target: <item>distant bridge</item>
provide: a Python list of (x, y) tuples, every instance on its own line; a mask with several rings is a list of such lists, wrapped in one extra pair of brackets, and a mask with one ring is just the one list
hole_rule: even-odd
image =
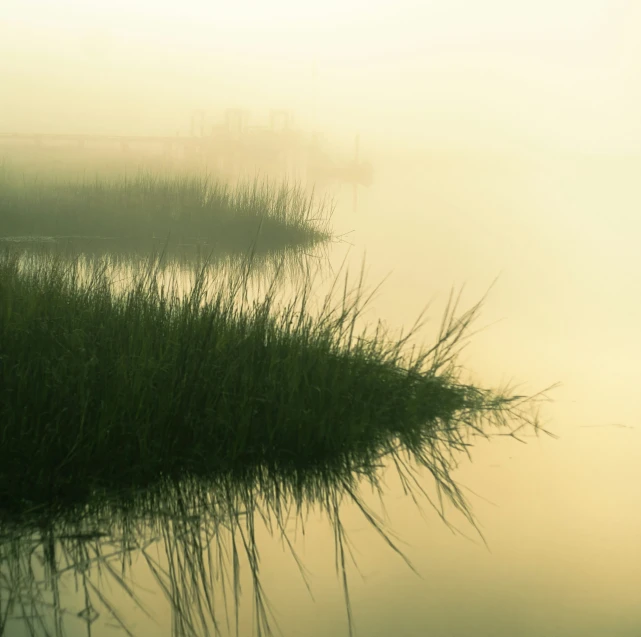
[(118, 135), (35, 133), (0, 133), (0, 144), (32, 145), (38, 147), (65, 144), (81, 149), (91, 146), (117, 145), (124, 154), (132, 148), (154, 147), (167, 157), (172, 157), (176, 151), (182, 154), (184, 158), (202, 158), (217, 160), (221, 167), (228, 164), (256, 164), (271, 165), (292, 162), (306, 165), (308, 173), (345, 182), (366, 184), (371, 182), (371, 165), (359, 162), (359, 147), (357, 135), (353, 162), (336, 163), (321, 147), (315, 134), (307, 136), (291, 127), (291, 116), (285, 111), (271, 111), (269, 126), (247, 126), (247, 112), (239, 109), (227, 109), (222, 125), (211, 127), (209, 134), (205, 133), (205, 120), (203, 111), (195, 111), (191, 116), (191, 135)]
[(74, 143), (83, 148), (88, 143), (111, 143), (120, 144), (124, 151), (131, 144), (177, 145), (192, 145), (201, 141), (201, 138), (182, 136), (138, 136), (116, 135), (74, 134), (56, 134), (34, 133), (30, 134), (10, 133), (0, 133), (0, 140), (32, 143), (37, 146), (41, 146), (45, 142), (65, 142)]

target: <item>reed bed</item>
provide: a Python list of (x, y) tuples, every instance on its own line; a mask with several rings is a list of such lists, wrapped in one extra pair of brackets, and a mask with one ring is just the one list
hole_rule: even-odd
[(265, 250), (282, 249), (288, 246), (311, 246), (332, 238), (329, 226), (333, 205), (331, 201), (306, 194), (301, 186), (284, 182), (279, 184), (257, 178), (232, 186), (203, 175), (175, 175), (146, 172), (139, 172), (133, 176), (96, 177), (92, 180), (85, 177), (61, 181), (18, 174), (8, 163), (0, 167), (0, 237), (98, 237), (131, 241), (156, 239), (182, 243), (205, 242), (211, 247), (245, 252), (257, 238), (259, 248)]
[(429, 469), (447, 496), (464, 508), (463, 498), (449, 474), (452, 453), (467, 449), (468, 438), (494, 427), (508, 433), (539, 422), (525, 410), (526, 398), (461, 384), (455, 356), (481, 304), (456, 317), (456, 302), (447, 307), (437, 344), (421, 349), (406, 347), (411, 334), (393, 340), (379, 327), (359, 332), (355, 328), (368, 299), (361, 284), (330, 293), (318, 311), (312, 311), (310, 283), (303, 284), (289, 301), (279, 301), (277, 276), (263, 295), (248, 295), (247, 270), (223, 280), (204, 264), (185, 293), (176, 269), (167, 271), (156, 258), (128, 281), (116, 281), (107, 261), (96, 260), (88, 267), (53, 256), (30, 261), (17, 251), (6, 250), (0, 254), (0, 500), (5, 508), (19, 510), (44, 503), (82, 501), (95, 491), (147, 486), (164, 477), (231, 475), (242, 477), (259, 470), (285, 475), (335, 466), (348, 470), (377, 465), (382, 457), (401, 449)]

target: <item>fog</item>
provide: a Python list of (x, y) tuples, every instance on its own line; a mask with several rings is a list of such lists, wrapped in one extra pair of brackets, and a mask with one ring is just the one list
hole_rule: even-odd
[(547, 148), (596, 152), (636, 151), (640, 146), (641, 70), (641, 7), (631, 0), (548, 0), (526, 5), (505, 0), (430, 2), (269, 2), (135, 2), (85, 3), (80, 0), (59, 2), (5, 0), (0, 28), (0, 77), (2, 81), (0, 128), (4, 132), (72, 132), (134, 134), (171, 134), (187, 131), (190, 111), (204, 108), (213, 120), (226, 107), (248, 108), (258, 124), (268, 108), (285, 108), (293, 111), (302, 129), (317, 129), (340, 139), (360, 133), (373, 150), (432, 149), (436, 147)]
[[(514, 379), (521, 393), (534, 393), (558, 381), (562, 383), (544, 413), (546, 426), (561, 439), (530, 438), (525, 446), (510, 438), (480, 445), (457, 474), (469, 489), (488, 545), (453, 534), (435, 514), (424, 519), (394, 479), (389, 484), (390, 525), (409, 545), (408, 553), (425, 579), (419, 581), (354, 513), (347, 524), (363, 554), (365, 578), (354, 577), (354, 614), (363, 635), (621, 637), (641, 635), (639, 485), (641, 481), (640, 432), (641, 216), (641, 3), (636, 0), (432, 0), (291, 2), (187, 0), (181, 2), (0, 0), (0, 133), (70, 133), (140, 135), (189, 135), (192, 112), (205, 110), (207, 127), (221, 122), (225, 108), (248, 109), (251, 124), (268, 124), (270, 109), (289, 109), (301, 131), (321, 131), (333, 146), (351, 152), (356, 134), (360, 135), (361, 159), (373, 165), (372, 185), (334, 184), (337, 206), (332, 228), (348, 240), (332, 243), (328, 251), (333, 268), (345, 261), (354, 275), (367, 256), (366, 282), (371, 287), (390, 275), (365, 316), (397, 328), (411, 326), (428, 301), (435, 300), (424, 335), (434, 335), (450, 289), (466, 283), (465, 309), (478, 300), (498, 275), (478, 325), (492, 327), (473, 336), (461, 362), (482, 385), (497, 386)], [(284, 568), (280, 541), (264, 534), (265, 578), (287, 635), (343, 634), (345, 609), (333, 569), (332, 536), (328, 525), (310, 523), (308, 539), (295, 541), (320, 578), (311, 601), (292, 564)]]

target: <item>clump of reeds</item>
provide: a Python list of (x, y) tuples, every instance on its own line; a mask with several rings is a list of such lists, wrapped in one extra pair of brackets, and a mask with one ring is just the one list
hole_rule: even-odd
[[(4, 564), (0, 587), (0, 629), (22, 621), (38, 630), (64, 622), (65, 602), (58, 591), (67, 572), (78, 576), (84, 590), (87, 631), (98, 613), (107, 614), (130, 633), (126, 621), (92, 572), (103, 571), (138, 604), (135, 586), (128, 579), (124, 554), (138, 550), (172, 606), (176, 624), (192, 634), (215, 633), (220, 621), (238, 626), (241, 560), (248, 570), (257, 634), (271, 634), (269, 608), (260, 579), (256, 525), (264, 523), (293, 550), (285, 530), (293, 512), (302, 521), (310, 507), (320, 508), (334, 527), (337, 570), (344, 589), (350, 635), (352, 626), (347, 573), (349, 545), (340, 516), (341, 501), (352, 501), (392, 549), (403, 555), (358, 492), (363, 479), (380, 492), (382, 465), (395, 467), (410, 495), (426, 494), (413, 469), (417, 462), (433, 474), (438, 489), (473, 522), (469, 508), (451, 476), (457, 453), (466, 451), (471, 437), (496, 431), (513, 435), (524, 425), (538, 426), (525, 407), (529, 400), (460, 384), (454, 359), (481, 304), (456, 318), (456, 301), (447, 308), (437, 344), (420, 351), (407, 349), (409, 336), (391, 340), (380, 328), (369, 334), (357, 331), (359, 315), (367, 301), (360, 284), (349, 293), (347, 282), (337, 303), (330, 294), (319, 312), (313, 312), (309, 285), (303, 285), (291, 301), (279, 304), (274, 283), (263, 297), (248, 290), (248, 271), (225, 280), (204, 266), (186, 288), (178, 270), (164, 270), (159, 260), (123, 282), (109, 260), (67, 262), (52, 255), (29, 256), (16, 250), (0, 254), (0, 563)], [(42, 557), (46, 573), (32, 569), (32, 555)], [(47, 595), (58, 595), (52, 618)], [(159, 540), (161, 560), (148, 547)]]
[(439, 484), (456, 503), (463, 499), (449, 475), (451, 452), (466, 449), (469, 433), (484, 433), (485, 424), (503, 426), (537, 424), (521, 411), (522, 399), (459, 383), (455, 361), (456, 350), (481, 304), (455, 318), (456, 303), (447, 308), (439, 340), (432, 348), (407, 350), (407, 337), (391, 341), (381, 329), (359, 334), (355, 328), (365, 301), (361, 285), (350, 292), (347, 287), (336, 304), (331, 294), (319, 312), (310, 311), (310, 287), (305, 284), (292, 300), (279, 304), (276, 283), (254, 301), (247, 293), (247, 273), (223, 281), (204, 265), (185, 294), (177, 270), (165, 271), (156, 260), (126, 283), (115, 281), (107, 261), (93, 261), (89, 267), (55, 258), (32, 260), (6, 250), (0, 255), (0, 500), (8, 507), (41, 502), (82, 500), (95, 488), (115, 489), (153, 483), (158, 477), (228, 473), (241, 477), (258, 469), (287, 475), (310, 469), (337, 466), (356, 469), (378, 464), (381, 456), (402, 450), (430, 469)]
[(21, 177), (5, 166), (0, 173), (0, 236), (93, 237), (146, 241), (155, 238), (179, 242), (205, 242), (212, 247), (245, 251), (258, 239), (259, 249), (281, 249), (288, 246), (310, 246), (331, 238), (329, 227), (332, 209), (330, 201), (306, 194), (302, 188), (285, 182), (278, 184), (256, 178), (233, 187), (206, 176), (183, 176), (157, 175), (141, 172), (132, 177), (123, 176), (110, 178), (78, 179), (61, 182), (33, 177)]

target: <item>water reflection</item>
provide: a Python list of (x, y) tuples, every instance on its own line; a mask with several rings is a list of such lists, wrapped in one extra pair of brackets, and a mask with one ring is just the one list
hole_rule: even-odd
[(294, 246), (278, 249), (267, 248), (257, 237), (247, 248), (211, 245), (207, 242), (179, 243), (159, 239), (141, 240), (128, 240), (96, 237), (13, 237), (0, 239), (0, 250), (19, 255), (23, 262), (34, 267), (43, 261), (60, 260), (69, 264), (78, 263), (82, 271), (89, 273), (94, 267), (106, 267), (117, 280), (132, 280), (137, 272), (147, 269), (152, 262), (167, 272), (180, 272), (187, 290), (188, 274), (199, 271), (204, 267), (219, 274), (218, 278), (232, 278), (244, 274), (249, 283), (260, 283), (262, 287), (275, 280), (285, 280), (294, 285), (318, 276), (325, 278), (331, 271), (328, 247), (324, 244), (304, 247)]
[[(353, 546), (342, 517), (345, 506), (356, 509), (366, 524), (380, 536), (390, 551), (405, 559), (396, 539), (361, 493), (366, 487), (383, 497), (385, 473), (393, 472), (409, 496), (435, 508), (446, 523), (448, 503), (469, 523), (475, 524), (465, 497), (450, 474), (460, 454), (465, 454), (474, 437), (492, 432), (517, 437), (521, 427), (537, 430), (538, 424), (528, 411), (531, 404), (524, 396), (500, 397), (455, 386), (457, 417), (448, 413), (413, 413), (422, 421), (439, 420), (435, 428), (402, 432), (397, 412), (384, 431), (375, 418), (388, 408), (373, 395), (352, 446), (322, 462), (300, 462), (302, 451), (285, 473), (263, 463), (237, 465), (232, 472), (202, 478), (166, 479), (138, 492), (109, 489), (70, 488), (84, 497), (73, 504), (30, 504), (25, 501), (2, 513), (0, 533), (1, 616), (3, 630), (15, 635), (106, 634), (115, 627), (126, 634), (151, 634), (170, 630), (172, 635), (248, 634), (253, 629), (258, 634), (270, 633), (277, 625), (262, 578), (259, 536), (265, 532), (281, 541), (301, 574), (303, 587), (312, 588), (290, 532), (291, 523), (304, 527), (311, 514), (322, 516), (332, 529), (334, 557), (345, 608), (345, 627), (353, 629), (350, 592)], [(105, 264), (115, 285), (127, 286), (128, 273), (139, 271), (142, 255), (113, 252), (99, 243), (78, 240), (64, 244), (63, 258), (70, 262), (82, 258), (86, 278)], [(480, 306), (458, 318), (455, 303), (446, 310), (440, 343), (427, 354), (434, 356), (433, 373), (450, 366), (454, 349)], [(13, 244), (24, 264), (38, 267), (61, 252), (58, 243)], [(254, 254), (259, 263), (282, 273), (287, 262), (309, 282), (309, 269), (299, 252), (290, 252), (274, 261), (274, 253)], [(223, 277), (247, 263), (236, 255), (223, 254), (210, 270)], [(205, 261), (202, 250), (188, 256), (172, 253), (165, 255), (177, 269), (182, 262), (194, 273)], [(358, 311), (352, 301), (345, 296), (339, 325), (351, 326), (350, 341)], [(435, 490), (429, 493), (418, 476), (417, 465), (428, 470), (435, 482)], [(351, 399), (334, 388), (333, 403), (341, 410)], [(322, 412), (304, 425), (311, 433)], [(293, 270), (283, 277), (291, 284), (295, 276)], [(194, 283), (184, 282), (184, 290), (195, 289)], [(433, 399), (429, 409), (441, 409)], [(426, 407), (423, 395), (418, 407)]]
[[(381, 538), (389, 551), (414, 569), (391, 530), (368, 502), (367, 491), (382, 498), (391, 471), (419, 508), (433, 502), (411, 459), (405, 453), (395, 452), (347, 469), (335, 465), (281, 475), (260, 470), (247, 471), (245, 475), (221, 475), (204, 479), (163, 480), (151, 489), (113, 494), (97, 493), (83, 505), (67, 508), (35, 507), (14, 515), (0, 515), (0, 633), (13, 635), (105, 635), (109, 634), (185, 636), (271, 634), (278, 628), (278, 609), (270, 605), (270, 592), (262, 582), (260, 538), (266, 534), (279, 541), (286, 560), (295, 565), (300, 577), (292, 586), (306, 588), (311, 596), (314, 583), (295, 547), (297, 532), (320, 519), (331, 528), (338, 583), (343, 592), (345, 633), (353, 633), (350, 593), (353, 567), (357, 563), (354, 540), (347, 532), (343, 511), (350, 506)], [(451, 454), (448, 462), (430, 465), (438, 485), (457, 461)], [(466, 507), (453, 503), (473, 522)], [(443, 515), (443, 500), (436, 506)], [(438, 497), (454, 496), (446, 491)]]
[[(344, 432), (337, 430), (326, 446), (332, 451), (321, 461), (301, 447), (293, 460), (281, 461), (290, 450), (268, 435), (269, 443), (262, 445), (265, 426), (253, 432), (255, 446), (267, 449), (268, 457), (257, 463), (251, 453), (229, 467), (210, 449), (198, 477), (159, 477), (138, 491), (123, 490), (121, 469), (111, 473), (114, 480), (108, 484), (65, 484), (66, 500), (19, 501), (0, 512), (1, 613), (3, 630), (12, 635), (106, 634), (115, 627), (125, 634), (211, 635), (269, 633), (277, 626), (261, 571), (261, 538), (266, 533), (282, 542), (303, 579), (295, 586), (312, 587), (304, 562), (297, 553), (290, 526), (304, 528), (310, 518), (322, 517), (331, 529), (339, 584), (343, 594), (345, 627), (353, 628), (350, 592), (353, 543), (343, 519), (345, 507), (355, 509), (367, 525), (380, 536), (390, 552), (405, 558), (396, 539), (363, 494), (368, 490), (382, 497), (391, 472), (417, 504), (433, 505), (448, 524), (447, 505), (457, 511), (467, 523), (475, 524), (464, 495), (450, 473), (475, 438), (492, 434), (518, 437), (521, 428), (537, 430), (538, 424), (530, 409), (533, 403), (523, 396), (506, 397), (454, 385), (442, 395), (455, 401), (447, 407), (428, 395), (429, 413), (412, 413), (426, 428), (404, 430), (398, 411), (384, 422), (377, 422), (386, 405), (376, 405), (380, 397), (371, 396), (372, 411), (366, 417), (345, 407), (350, 401), (335, 388), (328, 403), (339, 409)], [(450, 365), (456, 347), (479, 306), (458, 318), (455, 302), (445, 314), (440, 344), (432, 349), (434, 373)], [(312, 441), (330, 408), (309, 414), (302, 401), (300, 415), (289, 407)], [(122, 437), (109, 453), (121, 455), (107, 460), (107, 465), (127, 468)], [(22, 254), (35, 265), (46, 263), (47, 247)], [(432, 475), (435, 488), (428, 492), (418, 470), (420, 466)], [(61, 475), (57, 467), (44, 483), (45, 493)], [(102, 261), (86, 258), (87, 277)], [(358, 424), (358, 435), (335, 440)], [(21, 491), (26, 498), (35, 485), (27, 480)], [(414, 387), (415, 392), (437, 387), (428, 383)], [(137, 267), (123, 260), (120, 273)], [(84, 451), (76, 460), (87, 465)], [(416, 402), (415, 410), (425, 406), (425, 400)], [(95, 456), (92, 463), (105, 460)]]

